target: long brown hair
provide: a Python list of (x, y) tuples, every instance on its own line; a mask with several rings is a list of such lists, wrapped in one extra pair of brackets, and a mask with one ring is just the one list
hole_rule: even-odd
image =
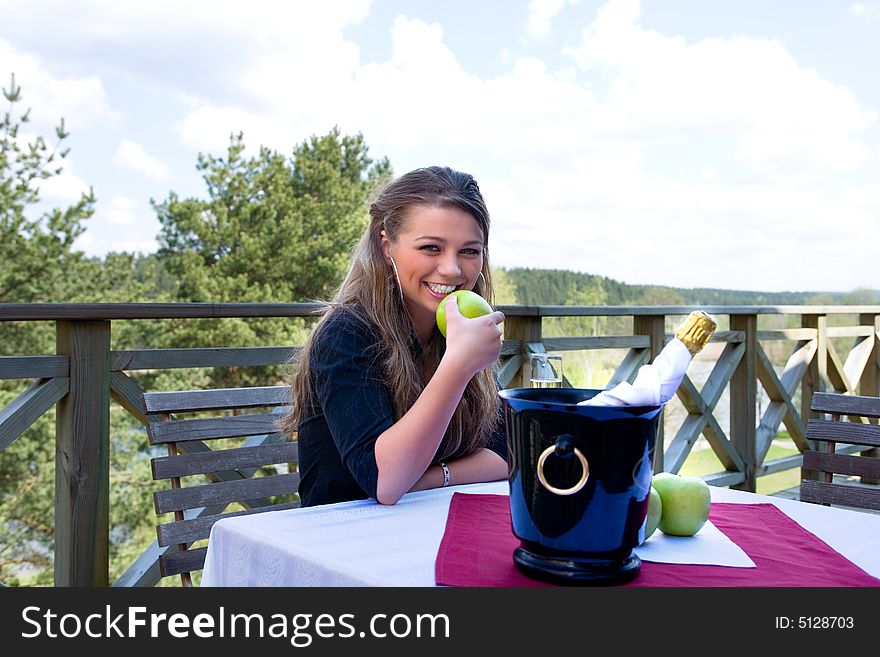
[[(445, 167), (428, 167), (414, 170), (389, 183), (370, 206), (370, 221), (367, 229), (354, 249), (347, 274), (304, 345), (291, 378), (292, 413), (283, 418), (282, 430), (291, 434), (296, 431), (312, 395), (309, 362), (314, 342), (327, 318), (339, 309), (345, 309), (375, 328), (383, 344), (381, 375), (390, 394), (396, 420), (400, 419), (413, 405), (435, 371), (445, 350), (445, 340), (436, 328), (416, 359), (413, 355), (414, 327), (403, 302), (393, 269), (385, 259), (381, 246), (382, 230), (392, 242), (396, 240), (411, 209), (416, 206), (455, 208), (467, 212), (476, 220), (483, 234), (483, 266), (473, 290), (492, 303), (494, 298), (487, 249), (490, 221), (489, 214), (477, 183), (471, 175)], [(486, 446), (500, 416), (500, 404), (493, 372), (488, 368), (473, 377), (468, 384), (435, 456), (435, 460), (450, 460), (470, 454)]]

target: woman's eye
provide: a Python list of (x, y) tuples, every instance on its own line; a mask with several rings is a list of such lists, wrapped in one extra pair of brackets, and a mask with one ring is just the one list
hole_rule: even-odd
[(467, 248), (469, 249), (465, 249), (461, 252), (466, 255), (473, 256), (477, 256), (481, 255), (481, 251), (479, 249)]
[(425, 245), (421, 247), (421, 250), (423, 250), (435, 252), (439, 251), (439, 247), (435, 245)]

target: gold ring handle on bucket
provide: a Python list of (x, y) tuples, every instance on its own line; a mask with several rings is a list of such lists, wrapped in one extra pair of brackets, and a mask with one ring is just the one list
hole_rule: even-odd
[(555, 494), (565, 496), (574, 494), (581, 490), (587, 481), (589, 476), (589, 468), (587, 460), (583, 454), (577, 447), (573, 447), (573, 452), (581, 464), (582, 470), (582, 474), (578, 482), (573, 486), (566, 489), (562, 489), (552, 486), (548, 481), (544, 472), (544, 464), (546, 460), (551, 454), (556, 452), (557, 445), (553, 444), (546, 448), (539, 457), (537, 464), (537, 473), (540, 483), (549, 491)]

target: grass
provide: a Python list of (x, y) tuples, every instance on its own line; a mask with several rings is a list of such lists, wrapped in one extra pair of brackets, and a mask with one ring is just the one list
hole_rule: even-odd
[[(679, 472), (682, 476), (700, 476), (723, 471), (724, 468), (712, 449), (692, 450)], [(757, 481), (757, 493), (770, 495), (786, 489), (799, 487), (801, 475), (800, 468), (794, 468), (789, 470), (759, 477)], [(790, 442), (788, 432), (779, 432), (765, 459), (766, 462), (789, 456), (797, 455), (799, 451)]]

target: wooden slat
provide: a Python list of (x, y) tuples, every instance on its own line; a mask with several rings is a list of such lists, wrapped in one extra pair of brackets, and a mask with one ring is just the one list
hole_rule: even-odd
[(826, 331), (828, 338), (847, 337), (861, 337), (873, 335), (873, 327), (869, 326), (851, 326), (845, 327), (829, 326)]
[(802, 454), (798, 454), (762, 463), (757, 469), (757, 476), (764, 476), (794, 469), (802, 467)]
[(818, 334), (816, 328), (792, 328), (790, 329), (768, 330), (762, 330), (757, 332), (757, 340), (762, 341), (788, 340), (807, 341), (814, 340)]
[(504, 357), (518, 355), (522, 347), (521, 341), (517, 340), (510, 340), (506, 339), (502, 341), (502, 346), (500, 354), (500, 357)]
[[(160, 557), (173, 548), (159, 546), (158, 540), (154, 540), (144, 551), (113, 584), (114, 587), (152, 587), (159, 583), (162, 577), (159, 565)], [(225, 505), (203, 507), (187, 512), (187, 518), (192, 519), (216, 517), (224, 510)], [(271, 506), (270, 510), (279, 509), (288, 505), (270, 505), (267, 500), (266, 506)], [(191, 447), (202, 443), (188, 443), (186, 447)], [(157, 529), (159, 532), (164, 525), (160, 525)]]
[(641, 348), (637, 349), (630, 349), (626, 354), (607, 384), (605, 389), (609, 389), (624, 381), (632, 382), (637, 374), (639, 368), (647, 362), (650, 356), (650, 351), (646, 348)]
[(47, 380), (38, 381), (33, 384), (7, 406), (0, 410), (0, 453), (4, 450), (42, 415), (64, 397), (69, 392), (69, 380), (66, 376)]
[(880, 477), (880, 458), (856, 456), (825, 452), (807, 451), (803, 453), (803, 468), (810, 470), (846, 475), (875, 478)]
[(778, 432), (779, 426), (788, 413), (788, 410), (784, 402), (772, 401), (769, 402), (765, 411), (761, 418), (755, 434), (755, 443), (756, 462), (761, 463), (766, 456)]
[(805, 440), (803, 424), (791, 398), (792, 390), (786, 388), (776, 374), (772, 364), (759, 342), (756, 347), (757, 365), (757, 375), (771, 401), (762, 418), (756, 434), (758, 462), (762, 462), (778, 431), (780, 423), (784, 420), (792, 439), (800, 449), (808, 448)]
[(723, 331), (725, 330), (718, 331), (716, 330), (712, 335), (709, 340), (710, 343), (742, 343), (745, 339), (745, 332), (740, 330), (731, 330)]
[(207, 547), (202, 547), (181, 552), (167, 552), (160, 556), (160, 570), (163, 576), (171, 576), (203, 569), (207, 551)]
[(132, 587), (153, 587), (161, 581), (161, 575), (159, 565), (160, 556), (169, 550), (159, 546), (155, 539), (126, 569), (112, 584), (113, 587), (125, 588)]
[(113, 351), (111, 355), (111, 369), (115, 371), (128, 370), (173, 369), (206, 367), (259, 366), (284, 365), (297, 357), (302, 348), (297, 347), (258, 347), (195, 349), (158, 349), (119, 351)]
[(738, 484), (742, 484), (745, 480), (745, 474), (742, 472), (729, 472), (725, 471), (701, 476), (710, 486), (725, 487), (734, 486)]
[(815, 339), (798, 344), (787, 361), (783, 371), (779, 378), (785, 390), (794, 391), (804, 377), (813, 361), (818, 349), (819, 340)]
[(805, 479), (801, 481), (800, 494), (801, 501), (857, 507), (875, 510), (880, 510), (880, 488), (870, 488), (858, 486), (851, 486)]
[[(869, 338), (863, 338), (856, 341), (846, 358), (843, 368), (844, 373), (847, 379), (855, 385), (859, 382), (873, 352), (874, 340), (873, 335)], [(862, 390), (863, 395), (866, 392)]]
[(550, 338), (544, 336), (543, 343), (547, 351), (595, 350), (600, 349), (649, 348), (649, 337), (642, 335), (615, 335), (613, 336), (560, 337)]
[(709, 407), (714, 409), (730, 380), (745, 351), (745, 346), (743, 342), (726, 344), (713, 369), (706, 381), (701, 391), (701, 395)]
[(0, 356), (0, 379), (45, 379), (59, 377), (67, 377), (69, 373), (69, 358), (65, 356)]
[(156, 457), (151, 461), (152, 467), (153, 479), (157, 480), (229, 470), (236, 470), (244, 468), (254, 468), (264, 465), (297, 462), (298, 444), (290, 442), (251, 447), (244, 447), (191, 454), (181, 454), (173, 456)]
[(532, 342), (529, 341), (525, 342), (525, 349), (527, 357), (533, 354), (540, 354), (547, 353), (546, 347), (542, 341), (534, 341)]
[(514, 378), (520, 370), (523, 359), (518, 353), (507, 360), (497, 373), (497, 377), (501, 387), (505, 388), (509, 387)]
[[(99, 321), (123, 319), (209, 318), (268, 317), (312, 317), (326, 306), (321, 303), (196, 303), (50, 303), (28, 304), (0, 304), (0, 320), (44, 321), (89, 320)], [(866, 308), (863, 312), (870, 312), (872, 308)]]
[(741, 458), (734, 448), (719, 424), (707, 402), (696, 389), (689, 377), (685, 376), (677, 392), (679, 398), (690, 413), (701, 415), (706, 421), (701, 430), (718, 458), (726, 470), (743, 471), (743, 463)]
[(144, 403), (144, 391), (138, 383), (123, 373), (110, 371), (110, 396), (131, 415), (143, 424), (164, 420), (160, 414), (148, 413)]
[[(745, 338), (745, 332), (741, 330), (728, 330), (726, 331), (716, 331), (710, 336), (709, 343), (741, 343)], [(671, 341), (674, 337), (674, 332), (665, 334), (664, 342), (667, 343)]]
[(211, 528), (218, 520), (258, 513), (296, 508), (300, 506), (299, 500), (286, 503), (266, 506), (236, 512), (206, 516), (179, 521), (168, 522), (157, 527), (158, 545), (167, 546), (194, 542), (209, 537)]
[(818, 392), (813, 394), (811, 408), (814, 412), (869, 417), (876, 418), (880, 417), (880, 398), (872, 397)]
[[(237, 481), (248, 478), (253, 475), (254, 470), (247, 469), (230, 470), (204, 474), (209, 481)], [(252, 436), (243, 441), (242, 446), (247, 447), (286, 442), (286, 437), (276, 433), (266, 435)], [(178, 453), (194, 454), (213, 451), (204, 443), (199, 441), (177, 442)], [(269, 500), (262, 501), (256, 500), (251, 502), (251, 506), (261, 505), (265, 506), (270, 504)], [(221, 513), (224, 509), (222, 507), (209, 511), (213, 514)]]
[(853, 393), (855, 390), (853, 385), (845, 373), (844, 365), (830, 340), (827, 345), (827, 374), (833, 388), (840, 393)]
[(839, 442), (869, 446), (880, 447), (880, 425), (872, 425), (849, 422), (826, 420), (808, 420), (806, 434), (808, 439)]
[(164, 422), (151, 422), (148, 426), (148, 436), (151, 444), (165, 444), (171, 442), (183, 442), (209, 440), (223, 438), (251, 436), (277, 432), (277, 425), (281, 416), (277, 414), (272, 414), (229, 416)]
[[(29, 321), (46, 320), (93, 320), (240, 317), (312, 317), (327, 306), (322, 303), (196, 303), (84, 303), (0, 304), (0, 321), (13, 320)], [(699, 310), (715, 315), (742, 314), (780, 315), (823, 314), (879, 314), (879, 305), (813, 305), (807, 306), (787, 305), (725, 306), (586, 306), (512, 305), (500, 304), (496, 307), (510, 317), (595, 316), (645, 316), (668, 315), (683, 316), (693, 311)]]
[(290, 403), (290, 390), (287, 385), (274, 386), (163, 392), (151, 392), (144, 395), (145, 409), (150, 413), (180, 413), (207, 410), (218, 410), (234, 408), (247, 408), (284, 405)]
[[(510, 339), (518, 341), (522, 346), (522, 356), (526, 358), (529, 348), (529, 343), (541, 342), (541, 333), (542, 321), (539, 317), (526, 315), (522, 316), (511, 316), (505, 312), (506, 318), (504, 324), (504, 337)], [(527, 363), (524, 359), (521, 367), (516, 371), (508, 383), (509, 387), (529, 387), (529, 376)]]
[(678, 431), (667, 447), (664, 456), (664, 466), (667, 471), (678, 472), (684, 463), (700, 433), (707, 423), (704, 415), (688, 415), (684, 420)]
[(154, 495), (156, 513), (159, 514), (217, 504), (231, 503), (296, 492), (299, 480), (299, 473), (291, 473), (236, 481), (220, 482), (182, 488), (157, 491)]

